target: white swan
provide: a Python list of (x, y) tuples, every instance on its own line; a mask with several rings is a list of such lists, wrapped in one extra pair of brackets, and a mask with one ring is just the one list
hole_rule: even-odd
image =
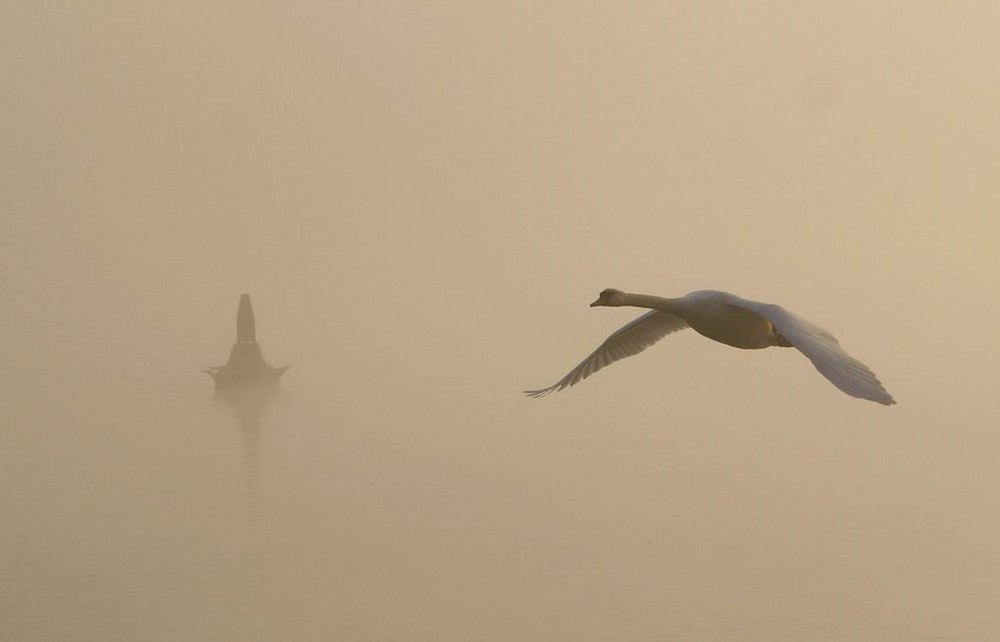
[(888, 405), (896, 403), (871, 370), (845, 352), (832, 334), (776, 305), (749, 300), (721, 291), (697, 291), (680, 298), (666, 298), (606, 289), (591, 306), (630, 306), (652, 309), (612, 334), (590, 355), (558, 382), (547, 388), (525, 391), (528, 396), (539, 397), (572, 386), (615, 361), (637, 354), (667, 335), (688, 327), (709, 338), (734, 347), (749, 349), (758, 349), (772, 346), (795, 347), (808, 357), (819, 371), (838, 388), (849, 395)]

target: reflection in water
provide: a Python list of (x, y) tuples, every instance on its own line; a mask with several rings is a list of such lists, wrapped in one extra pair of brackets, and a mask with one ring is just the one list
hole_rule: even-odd
[(217, 389), (215, 398), (227, 405), (238, 422), (241, 437), (247, 515), (252, 525), (257, 523), (261, 520), (260, 456), (262, 419), (267, 403), (281, 391), (279, 387), (272, 385), (259, 385), (222, 388)]
[(215, 400), (225, 404), (235, 418), (240, 432), (244, 478), (245, 509), (247, 520), (247, 536), (249, 547), (243, 578), (243, 601), (241, 618), (246, 624), (245, 639), (262, 639), (258, 622), (267, 605), (263, 539), (262, 534), (264, 518), (261, 483), (261, 440), (263, 420), (268, 402), (280, 394), (280, 387), (275, 384), (261, 384), (223, 387), (217, 387)]

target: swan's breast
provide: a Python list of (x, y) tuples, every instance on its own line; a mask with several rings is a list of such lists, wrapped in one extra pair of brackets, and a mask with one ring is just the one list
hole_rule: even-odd
[(716, 303), (711, 305), (700, 305), (685, 315), (685, 319), (694, 330), (706, 337), (733, 347), (748, 349), (756, 349), (779, 345), (779, 336), (770, 321), (756, 313), (741, 307), (722, 303)]

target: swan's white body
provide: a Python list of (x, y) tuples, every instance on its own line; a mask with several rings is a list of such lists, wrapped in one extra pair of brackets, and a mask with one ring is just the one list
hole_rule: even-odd
[(755, 349), (773, 346), (794, 347), (806, 355), (827, 379), (846, 394), (888, 405), (896, 403), (871, 370), (845, 352), (832, 334), (776, 305), (749, 300), (721, 291), (698, 291), (679, 298), (666, 298), (607, 289), (591, 306), (631, 306), (652, 309), (614, 332), (596, 350), (558, 382), (547, 388), (524, 392), (530, 396), (538, 397), (572, 386), (613, 362), (637, 354), (667, 335), (689, 327), (709, 338), (738, 348)]

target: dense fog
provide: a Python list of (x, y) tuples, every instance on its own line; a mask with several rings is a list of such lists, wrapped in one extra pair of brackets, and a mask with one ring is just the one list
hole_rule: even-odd
[[(0, 105), (0, 353), (6, 357), (0, 413), (0, 640), (654, 641), (991, 639), (1000, 637), (1000, 418), (996, 405), (1000, 180), (1000, 10), (992, 3), (413, 2), (14, 3), (0, 26), (4, 99)], [(877, 373), (899, 403), (891, 408), (849, 397), (832, 386), (796, 350), (736, 350), (685, 331), (544, 400), (520, 394), (555, 382), (640, 309), (587, 307), (607, 287), (666, 296), (713, 288), (780, 304), (827, 329)], [(218, 398), (204, 369), (227, 362), (241, 292), (252, 295), (258, 341), (269, 364), (290, 366), (278, 391), (248, 400)]]

